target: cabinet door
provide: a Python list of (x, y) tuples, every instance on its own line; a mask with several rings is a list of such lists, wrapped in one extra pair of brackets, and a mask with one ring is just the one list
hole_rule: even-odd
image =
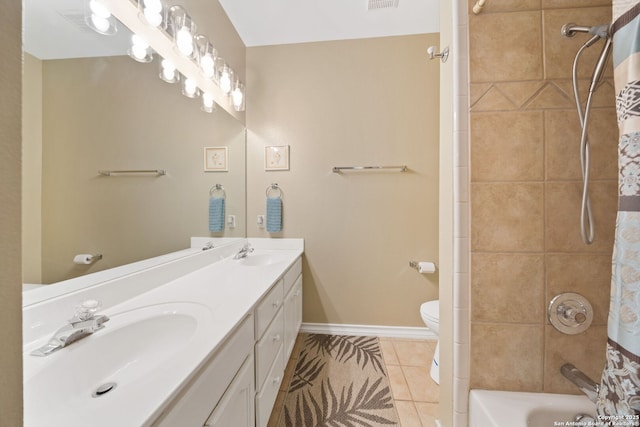
[(254, 397), (255, 393), (253, 368), (254, 364), (253, 356), (250, 355), (247, 359), (211, 415), (205, 424), (206, 427), (255, 427), (255, 405)]
[(291, 289), (285, 300), (284, 312), (285, 320), (284, 344), (285, 348), (285, 363), (290, 356), (294, 346), (298, 332), (300, 328), (302, 320), (302, 275), (300, 275)]

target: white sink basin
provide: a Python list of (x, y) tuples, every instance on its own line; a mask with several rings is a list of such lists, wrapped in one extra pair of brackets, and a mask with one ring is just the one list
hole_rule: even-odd
[[(103, 415), (96, 417), (97, 413), (104, 414), (104, 408), (108, 405), (111, 413), (123, 411), (122, 416), (129, 420), (128, 425), (141, 425), (150, 414), (146, 409), (146, 396), (154, 396), (161, 384), (167, 394), (166, 381), (190, 350), (190, 345), (205, 340), (207, 330), (212, 326), (213, 317), (208, 307), (195, 303), (168, 303), (144, 307), (109, 315), (111, 320), (105, 323), (105, 328), (46, 357), (30, 356), (30, 348), (24, 352), (24, 388), (25, 426), (81, 426), (122, 425)], [(99, 386), (115, 382), (115, 387), (100, 396), (94, 396)], [(128, 407), (139, 408), (139, 414), (133, 409), (128, 411)], [(48, 338), (36, 344), (43, 345)], [(156, 409), (159, 402), (154, 401)]]
[(283, 262), (285, 262), (288, 258), (287, 256), (277, 252), (256, 251), (239, 260), (238, 263), (245, 266), (255, 267), (266, 266)]

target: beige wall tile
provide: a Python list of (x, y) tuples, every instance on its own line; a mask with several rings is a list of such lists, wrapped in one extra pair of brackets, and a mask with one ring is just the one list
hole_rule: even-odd
[(518, 107), (522, 107), (542, 89), (545, 84), (543, 81), (519, 81), (517, 82), (502, 82), (495, 85), (500, 91)]
[[(503, 0), (499, 1), (487, 1), (481, 13), (508, 12), (534, 10), (539, 10), (541, 0)], [(478, 0), (468, 0), (469, 8), (469, 13), (472, 20), (474, 16), (472, 13), (473, 7)]]
[(554, 252), (598, 252), (611, 254), (613, 245), (617, 207), (617, 182), (611, 181), (599, 181), (590, 183), (590, 195), (595, 227), (595, 241), (590, 245), (583, 244), (580, 233), (580, 212), (582, 188), (582, 184), (578, 182), (554, 182), (546, 184), (546, 237), (547, 251)]
[(592, 305), (594, 312), (593, 325), (606, 325), (608, 314), (612, 264), (611, 259), (611, 254), (548, 254), (546, 258), (546, 288), (545, 307), (555, 295), (565, 292), (575, 292), (584, 295)]
[(471, 347), (473, 351), (471, 363), (471, 388), (522, 391), (542, 391), (543, 383), (543, 325), (521, 325), (481, 324), (473, 323), (472, 329)]
[[(572, 110), (545, 111), (545, 128), (546, 144), (545, 151), (547, 180), (581, 180), (580, 151), (581, 129), (576, 109)], [(617, 159), (617, 145), (618, 133), (615, 109), (611, 108), (604, 109), (593, 109), (590, 116), (588, 131), (591, 160), (590, 175), (592, 179), (617, 179), (618, 170)]]
[(574, 335), (565, 335), (554, 329), (551, 325), (546, 325), (546, 362), (544, 380), (544, 391), (554, 393), (565, 393), (580, 394), (578, 389), (560, 373), (560, 367), (566, 363), (571, 363), (596, 382), (600, 384), (600, 377), (605, 364), (607, 333), (607, 326), (592, 326), (582, 334)]
[(516, 105), (503, 93), (494, 86), (490, 86), (486, 92), (475, 102), (471, 104), (471, 111), (497, 111), (512, 110), (516, 109)]
[[(560, 30), (565, 23), (574, 23), (587, 26), (594, 26), (611, 22), (611, 6), (601, 7), (545, 10), (543, 14), (544, 24), (544, 76), (549, 79), (562, 78), (571, 78), (572, 66), (576, 52), (590, 37), (585, 34), (579, 34), (572, 38), (567, 38), (561, 35)], [(590, 78), (595, 63), (600, 53), (601, 43), (583, 51), (578, 68), (578, 76), (582, 78)], [(604, 76), (610, 77), (614, 72), (610, 61)]]
[(611, 6), (611, 0), (542, 0), (542, 6), (544, 9), (559, 8), (577, 8), (593, 6)]
[(552, 83), (548, 83), (526, 104), (525, 109), (546, 109), (569, 108), (574, 105), (573, 99), (566, 94), (563, 90)]
[[(516, 80), (536, 80), (543, 77), (541, 41), (541, 14), (538, 10), (529, 12), (497, 13), (494, 14), (484, 13), (472, 17), (469, 22), (470, 81), (475, 82), (503, 81)], [(509, 35), (506, 37), (497, 37), (498, 34)]]
[(472, 165), (471, 176), (471, 181), (523, 181), (542, 180), (544, 175), (544, 132), (543, 112), (496, 112), (494, 113), (472, 113), (470, 118), (471, 136), (471, 161)]
[(543, 185), (536, 183), (471, 183), (472, 194), (471, 209), (471, 239), (472, 251), (540, 251), (544, 249), (543, 214)]
[(473, 302), (471, 313), (472, 321), (512, 323), (543, 323), (545, 318), (544, 287), (544, 254), (482, 253), (472, 253), (471, 285), (471, 298)]

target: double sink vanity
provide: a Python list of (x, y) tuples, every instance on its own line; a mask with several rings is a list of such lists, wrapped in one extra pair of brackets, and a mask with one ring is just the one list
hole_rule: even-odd
[[(83, 284), (92, 279), (87, 276), (61, 283), (63, 291), (52, 297), (46, 287), (25, 292), (23, 315), (24, 426), (65, 426), (115, 426), (200, 427), (205, 426), (266, 427), (302, 320), (302, 239), (226, 239), (192, 238), (191, 249), (99, 273), (100, 282), (90, 285)], [(95, 314), (108, 318), (96, 331), (43, 356), (31, 353), (47, 346), (59, 330), (69, 324), (76, 306), (88, 301), (101, 301), (101, 307)]]

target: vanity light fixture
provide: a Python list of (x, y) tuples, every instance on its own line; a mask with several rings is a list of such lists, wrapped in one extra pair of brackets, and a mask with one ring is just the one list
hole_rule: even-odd
[(209, 113), (213, 113), (216, 109), (216, 105), (213, 98), (211, 94), (204, 92), (202, 94), (202, 102), (201, 109), (206, 112)]
[(174, 5), (169, 10), (167, 26), (167, 31), (173, 38), (178, 51), (185, 57), (193, 58), (195, 50), (194, 41), (194, 37), (196, 30), (195, 24), (184, 8), (178, 5)]
[(107, 35), (114, 35), (117, 31), (116, 20), (106, 6), (98, 0), (88, 0), (87, 7), (85, 13), (85, 22), (89, 27), (100, 34)]
[(196, 35), (195, 41), (197, 48), (197, 56), (199, 64), (204, 76), (212, 80), (215, 76), (215, 62), (217, 58), (217, 52), (206, 36), (202, 35)]
[(182, 79), (182, 93), (185, 97), (194, 98), (198, 97), (200, 92), (195, 80), (186, 77)]
[(179, 74), (176, 69), (175, 65), (170, 61), (166, 59), (162, 59), (160, 63), (160, 72), (159, 77), (164, 81), (168, 83), (177, 83), (179, 80)]
[[(217, 51), (206, 35), (196, 33), (196, 24), (183, 6), (169, 4), (169, 0), (128, 0), (129, 6), (121, 6), (121, 0), (83, 0), (88, 4), (86, 18), (87, 23), (97, 31), (105, 34), (112, 29), (111, 20), (114, 28), (116, 20), (105, 5), (111, 7), (116, 16), (126, 25), (136, 29), (137, 35), (132, 36), (132, 44), (128, 54), (135, 60), (141, 62), (151, 62), (155, 53), (160, 58), (159, 77), (164, 81), (170, 83), (181, 82), (181, 93), (190, 98), (200, 98), (202, 111), (213, 112), (219, 104), (232, 115), (245, 110), (245, 97), (246, 91), (243, 83), (238, 80), (232, 68), (219, 56)], [(155, 46), (155, 52), (148, 42)]]
[(163, 15), (164, 10), (164, 6), (161, 0), (138, 0), (138, 7), (147, 23), (154, 27), (159, 27), (163, 24), (164, 20)]
[(128, 51), (129, 56), (138, 62), (147, 63), (153, 61), (153, 56), (149, 45), (140, 35), (134, 34), (131, 38), (132, 43), (131, 47)]

